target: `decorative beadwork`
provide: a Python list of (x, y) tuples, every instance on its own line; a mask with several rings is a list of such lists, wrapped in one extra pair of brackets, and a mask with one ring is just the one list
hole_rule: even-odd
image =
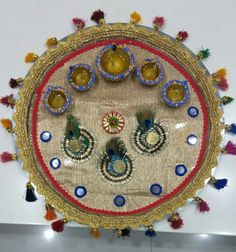
[(85, 187), (83, 186), (77, 186), (74, 191), (74, 194), (77, 196), (75, 197), (82, 198), (87, 194), (87, 191)]
[(188, 87), (188, 83), (185, 79), (185, 81), (173, 80), (168, 81), (170, 82), (165, 83), (163, 87), (162, 88), (162, 96), (167, 105), (171, 106), (172, 107), (178, 107), (182, 106), (189, 100), (190, 96), (189, 88)]
[(178, 164), (177, 166), (176, 164), (175, 171), (176, 175), (180, 176), (184, 176), (187, 172), (187, 169), (185, 165), (183, 164)]
[(86, 160), (90, 159), (94, 151), (96, 142), (94, 138), (90, 132), (86, 129), (81, 126), (79, 120), (74, 117), (75, 116), (69, 115), (68, 114), (67, 120), (68, 120), (66, 129), (66, 133), (61, 142), (63, 151), (66, 155), (68, 157), (75, 161), (82, 162)]
[(187, 111), (188, 115), (193, 118), (197, 117), (199, 113), (199, 109), (196, 107), (192, 107), (194, 106), (190, 107), (189, 107)]
[(119, 195), (115, 197), (114, 199), (114, 203), (117, 207), (121, 207), (124, 206), (126, 202), (124, 197), (121, 195)]
[(41, 131), (40, 138), (42, 142), (49, 142), (51, 140), (52, 136), (50, 132), (48, 131), (43, 131), (42, 133)]
[(50, 160), (50, 164), (51, 168), (55, 169), (59, 169), (61, 167), (61, 163), (60, 159), (56, 158), (53, 158)]
[(118, 112), (112, 111), (106, 114), (105, 114), (102, 120), (102, 124), (105, 131), (111, 134), (116, 134), (118, 133), (124, 128), (125, 122), (123, 115)]
[(71, 97), (69, 93), (65, 88), (61, 87), (55, 87), (49, 86), (44, 96), (43, 101), (45, 109), (49, 112), (55, 115), (59, 115), (64, 113), (69, 107), (71, 103)]
[(159, 184), (152, 184), (150, 187), (150, 191), (153, 195), (158, 196), (162, 193), (162, 189), (163, 190), (161, 185)]
[(187, 144), (192, 145), (193, 145), (197, 144), (198, 140), (197, 136), (193, 134), (190, 134), (187, 138)]
[[(134, 68), (135, 64), (135, 60), (134, 55), (130, 49), (125, 45), (119, 45), (111, 44), (102, 48), (102, 49), (98, 54), (96, 58), (96, 65), (101, 76), (105, 78), (106, 79), (113, 81), (118, 81), (123, 80), (131, 73)], [(112, 62), (116, 60), (119, 61), (119, 58), (115, 59), (111, 57), (111, 54), (116, 52), (117, 54), (121, 54), (120, 58), (123, 61), (119, 62)], [(112, 70), (108, 72), (108, 67), (106, 66), (105, 68), (105, 65), (110, 65), (116, 67), (117, 65), (117, 72)], [(119, 67), (120, 63), (125, 65), (123, 67)], [(109, 64), (109, 61), (111, 61), (111, 64)], [(110, 51), (110, 56), (109, 54)]]
[(146, 86), (151, 86), (155, 85), (160, 84), (164, 77), (164, 69), (162, 65), (159, 60), (160, 59), (145, 59), (144, 61), (140, 66), (136, 67), (136, 75), (140, 82), (141, 83)]
[(69, 67), (68, 78), (67, 76), (68, 82), (71, 87), (78, 91), (85, 91), (89, 89), (94, 85), (95, 81), (95, 72), (93, 68), (90, 65), (86, 64), (77, 64)]
[(132, 159), (129, 156), (125, 147), (124, 143), (120, 138), (116, 137), (108, 141), (106, 145), (106, 151), (100, 155), (99, 171), (98, 169), (101, 178), (111, 183), (124, 183), (128, 181), (131, 177), (133, 174), (134, 167)]

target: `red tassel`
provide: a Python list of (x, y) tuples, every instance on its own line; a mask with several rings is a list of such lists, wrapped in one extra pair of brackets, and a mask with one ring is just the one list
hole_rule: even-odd
[(17, 158), (17, 154), (13, 154), (8, 152), (4, 152), (0, 154), (0, 158), (1, 162), (5, 163), (13, 160), (17, 160), (18, 156)]
[(154, 18), (153, 21), (154, 28), (158, 29), (164, 25), (165, 21), (164, 17), (162, 17), (158, 16)]
[(170, 224), (170, 225), (174, 230), (179, 229), (184, 225), (184, 224), (183, 220), (179, 214), (180, 213), (174, 213), (169, 217), (168, 221)]
[(81, 29), (85, 27), (85, 21), (83, 19), (76, 17), (72, 19), (72, 23), (79, 29)]
[(105, 18), (105, 15), (103, 11), (99, 9), (95, 11), (94, 11), (91, 16), (91, 20), (97, 23), (97, 24), (101, 24), (105, 23), (104, 16)]
[(64, 230), (64, 224), (68, 222), (67, 221), (66, 219), (62, 219), (57, 221), (56, 221), (51, 224), (52, 229), (56, 232), (63, 232)]
[(12, 78), (9, 80), (9, 86), (14, 89), (14, 88), (19, 87), (22, 85), (23, 79), (21, 78), (16, 79)]
[(236, 155), (236, 144), (232, 143), (234, 142), (229, 141), (228, 142), (224, 148), (222, 149), (222, 153), (233, 154), (231, 155)]
[(183, 42), (184, 41), (188, 38), (188, 32), (184, 31), (179, 31), (176, 37), (176, 40), (179, 41)]
[(195, 197), (194, 199), (197, 204), (197, 210), (202, 213), (207, 212), (211, 211), (210, 210), (210, 209), (206, 201), (205, 201), (199, 197)]
[(221, 78), (219, 82), (218, 81), (218, 86), (220, 90), (225, 91), (229, 88), (229, 86), (228, 82), (226, 78)]
[(0, 99), (0, 103), (7, 106), (7, 107), (11, 106), (9, 107), (14, 108), (15, 104), (15, 101), (12, 94), (11, 95), (5, 96), (1, 98)]

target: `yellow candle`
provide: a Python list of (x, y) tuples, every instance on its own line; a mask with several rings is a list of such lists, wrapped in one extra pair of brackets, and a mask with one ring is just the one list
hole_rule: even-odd
[(63, 107), (65, 105), (66, 101), (66, 97), (64, 93), (60, 91), (52, 91), (49, 96), (48, 98), (48, 102), (49, 106), (55, 109), (59, 109)]
[(173, 101), (171, 102), (178, 102), (184, 99), (186, 91), (185, 93), (185, 91), (183, 86), (179, 84), (173, 84), (169, 86), (167, 90), (167, 97), (171, 100)]
[(111, 74), (117, 75), (123, 73), (129, 68), (130, 60), (129, 56), (123, 49), (119, 48), (118, 48), (115, 50), (109, 49), (103, 53), (102, 57), (101, 58), (101, 64), (103, 69), (107, 72)]
[(79, 86), (87, 85), (91, 78), (91, 72), (87, 69), (83, 67), (78, 67), (80, 68), (77, 68), (73, 71), (71, 76), (73, 83)]
[(154, 80), (158, 77), (160, 73), (159, 69), (156, 64), (155, 62), (150, 62), (146, 63), (142, 66), (141, 73), (144, 79), (147, 80)]

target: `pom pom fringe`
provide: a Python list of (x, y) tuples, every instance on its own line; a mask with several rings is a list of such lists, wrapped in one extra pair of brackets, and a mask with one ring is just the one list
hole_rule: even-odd
[(137, 12), (133, 12), (132, 14), (131, 12), (130, 18), (131, 18), (130, 22), (134, 24), (138, 24), (141, 20), (141, 15)]
[(45, 44), (47, 48), (48, 47), (49, 48), (53, 46), (57, 45), (58, 41), (56, 37), (52, 37), (47, 39)]
[(104, 24), (105, 22), (105, 15), (103, 11), (99, 9), (95, 11), (94, 11), (91, 16), (91, 20), (97, 23), (98, 24)]
[(224, 153), (229, 154), (236, 155), (236, 144), (232, 143), (234, 142), (228, 141), (227, 145), (222, 149), (222, 153), (223, 153), (226, 154)]
[(232, 102), (233, 102), (234, 98), (226, 96), (223, 96), (220, 100), (223, 105), (226, 105)]
[(25, 57), (25, 61), (26, 63), (30, 63), (34, 62), (38, 59), (38, 55), (32, 52), (28, 53), (27, 54)]
[(19, 87), (21, 87), (23, 82), (23, 78), (19, 78), (17, 79), (11, 78), (9, 81), (9, 86), (14, 89), (14, 88)]
[(12, 122), (10, 119), (1, 119), (1, 123), (4, 128), (10, 133), (14, 133)]
[(45, 205), (46, 211), (46, 212), (44, 216), (44, 217), (47, 221), (51, 221), (56, 219), (57, 217), (57, 216), (54, 210), (53, 206), (52, 206), (48, 204)]
[(94, 239), (98, 239), (101, 235), (100, 232), (98, 228), (91, 228), (90, 233), (91, 237), (96, 238)]
[(225, 129), (228, 133), (229, 132), (233, 134), (236, 134), (236, 124), (232, 123), (233, 124), (228, 125), (230, 124), (225, 125)]
[(33, 202), (37, 200), (36, 196), (35, 195), (34, 189), (31, 183), (29, 181), (26, 186), (26, 196), (25, 200), (28, 202)]
[(1, 162), (5, 163), (10, 161), (17, 160), (18, 158), (17, 154), (15, 153), (13, 154), (8, 152), (4, 152), (0, 154), (0, 158)]
[(150, 238), (155, 237), (156, 237), (156, 233), (155, 230), (154, 230), (152, 225), (148, 226), (148, 228), (145, 232), (145, 236), (148, 237), (152, 237)]
[(182, 41), (181, 42), (185, 41), (188, 37), (189, 36), (187, 31), (179, 31), (176, 37), (177, 42), (178, 41)]
[(85, 26), (85, 21), (83, 19), (76, 17), (72, 19), (72, 23), (78, 28), (76, 29), (83, 29)]
[(196, 202), (197, 206), (197, 210), (202, 213), (210, 211), (210, 209), (206, 201), (205, 201), (199, 197), (195, 197), (194, 200)]
[(171, 228), (175, 229), (173, 230), (180, 229), (184, 224), (183, 220), (179, 214), (180, 213), (174, 213), (169, 217), (168, 221), (170, 224)]
[(60, 233), (58, 232), (63, 232), (64, 230), (64, 226), (66, 222), (67, 224), (67, 220), (65, 218), (60, 220), (59, 220), (52, 223), (51, 226), (53, 230), (54, 231)]
[(7, 106), (7, 107), (11, 106), (9, 107), (14, 108), (15, 105), (15, 101), (12, 94), (11, 95), (5, 96), (0, 98), (0, 103)]
[(220, 69), (214, 73), (213, 74), (212, 73), (213, 81), (218, 84), (217, 85), (219, 89), (224, 91), (228, 89), (229, 86), (226, 78), (227, 72), (228, 71), (224, 68), (222, 68)]
[(209, 182), (218, 190), (223, 189), (226, 185), (227, 187), (228, 180), (224, 178), (225, 179), (217, 179), (214, 177), (212, 175)]
[(164, 17), (156, 16), (158, 17), (154, 17), (153, 22), (152, 22), (154, 26), (155, 29), (157, 30), (163, 26), (165, 22), (165, 21)]
[(197, 55), (197, 59), (199, 60), (208, 58), (210, 56), (210, 52), (209, 49), (203, 49), (199, 51)]

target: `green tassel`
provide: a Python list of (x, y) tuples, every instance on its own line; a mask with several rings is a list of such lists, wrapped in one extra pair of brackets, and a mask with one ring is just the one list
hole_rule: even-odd
[(197, 55), (198, 60), (205, 59), (209, 57), (210, 55), (210, 53), (209, 49), (203, 49), (199, 51)]
[(231, 103), (234, 99), (234, 98), (226, 96), (223, 96), (221, 99), (221, 103), (224, 105)]

